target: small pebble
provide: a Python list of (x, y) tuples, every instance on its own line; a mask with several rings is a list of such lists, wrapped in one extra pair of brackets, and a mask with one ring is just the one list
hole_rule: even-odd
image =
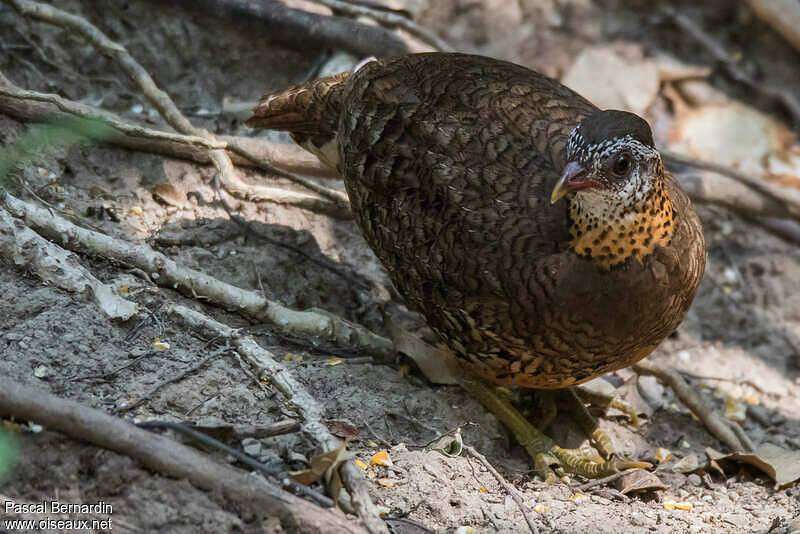
[(247, 438), (242, 441), (242, 447), (244, 452), (249, 456), (257, 458), (261, 452), (262, 446), (260, 442), (252, 438)]
[(610, 500), (605, 498), (598, 495), (592, 495), (591, 497), (591, 501), (595, 503), (607, 505), (611, 503), (611, 501)]
[(687, 483), (693, 486), (699, 486), (702, 484), (702, 480), (700, 476), (694, 473), (692, 473), (688, 475), (687, 479)]

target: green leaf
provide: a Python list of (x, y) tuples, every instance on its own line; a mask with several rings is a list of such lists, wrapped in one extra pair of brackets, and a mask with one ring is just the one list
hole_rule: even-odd
[(16, 166), (40, 157), (54, 150), (80, 143), (96, 143), (111, 136), (114, 131), (112, 127), (102, 122), (78, 118), (63, 118), (42, 123), (32, 124), (22, 136), (14, 142), (4, 147), (0, 147), (0, 190), (6, 185), (8, 173)]
[(2, 482), (10, 472), (18, 456), (18, 446), (16, 440), (12, 434), (0, 428), (0, 482)]

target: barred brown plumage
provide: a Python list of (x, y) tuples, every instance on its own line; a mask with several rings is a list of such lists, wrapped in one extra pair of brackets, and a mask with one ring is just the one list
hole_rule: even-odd
[(356, 70), (263, 98), (249, 125), (290, 130), (295, 140), (327, 160), (343, 177), (359, 227), (409, 305), (423, 314), (430, 326), (476, 375), (496, 384), (552, 389), (570, 386), (633, 363), (650, 353), (685, 317), (705, 268), (705, 250), (701, 226), (689, 201), (672, 176), (664, 170), (647, 123), (630, 113), (600, 110), (563, 85), (524, 67), (485, 57), (461, 54), (427, 53), (370, 61)]

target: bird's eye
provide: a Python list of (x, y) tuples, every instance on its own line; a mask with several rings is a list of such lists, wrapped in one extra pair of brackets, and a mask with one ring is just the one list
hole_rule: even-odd
[(631, 168), (632, 164), (632, 158), (630, 154), (626, 152), (624, 152), (615, 156), (612, 162), (611, 169), (612, 173), (616, 176), (621, 178), (627, 176)]

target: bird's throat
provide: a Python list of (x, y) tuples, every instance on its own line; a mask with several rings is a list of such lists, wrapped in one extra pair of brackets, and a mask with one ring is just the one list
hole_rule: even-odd
[(589, 259), (600, 266), (607, 269), (624, 262), (630, 258), (634, 258), (640, 261), (653, 252), (656, 247), (667, 245), (673, 236), (676, 212), (665, 189), (660, 187), (651, 192), (645, 201), (636, 207), (627, 207), (610, 208), (599, 215), (595, 215), (574, 199), (570, 202), (571, 236), (570, 247), (579, 255)]

